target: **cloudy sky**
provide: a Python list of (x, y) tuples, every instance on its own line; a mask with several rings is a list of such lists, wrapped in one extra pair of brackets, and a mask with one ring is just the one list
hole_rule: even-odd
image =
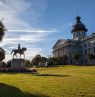
[(0, 44), (1, 47), (5, 49), (6, 53), (6, 60), (8, 60), (12, 58), (12, 55), (10, 55), (12, 49), (14, 49), (18, 47), (16, 46), (20, 43), (22, 47), (26, 47), (27, 49), (26, 53), (26, 58), (29, 59), (33, 59), (31, 58), (37, 54), (40, 54), (47, 57), (49, 55), (52, 53), (52, 47), (57, 40), (61, 38), (66, 38), (64, 39), (71, 38), (72, 38), (71, 32), (72, 26), (75, 22), (75, 18), (78, 14), (79, 15), (82, 17), (82, 21), (86, 26), (88, 29), (88, 34), (90, 34), (93, 32), (95, 32), (95, 15), (94, 10), (95, 8), (94, 3), (95, 5), (95, 0), (0, 0), (0, 19), (4, 18), (3, 21), (4, 24), (7, 29), (7, 31), (2, 42)]

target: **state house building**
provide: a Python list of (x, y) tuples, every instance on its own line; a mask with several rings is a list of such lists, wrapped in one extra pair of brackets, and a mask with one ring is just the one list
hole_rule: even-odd
[[(71, 32), (73, 35), (73, 39), (66, 39), (68, 40), (63, 39), (59, 39), (53, 47), (53, 57), (60, 57), (65, 55), (69, 57), (68, 58), (67, 63), (70, 64), (75, 64), (75, 62), (73, 58), (73, 55), (75, 52), (80, 54), (80, 58), (79, 63), (82, 64), (90, 64), (90, 59), (89, 61), (88, 54), (90, 53), (95, 54), (95, 33), (93, 33), (89, 36), (87, 36), (87, 31), (88, 31), (84, 24), (82, 23), (80, 19), (82, 18), (79, 16), (76, 17), (76, 22), (73, 26)], [(95, 60), (92, 60), (92, 64), (95, 64)]]

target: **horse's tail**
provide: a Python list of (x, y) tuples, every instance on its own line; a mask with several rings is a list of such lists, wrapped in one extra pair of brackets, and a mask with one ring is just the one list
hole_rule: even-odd
[(14, 50), (12, 50), (10, 54), (12, 54)]

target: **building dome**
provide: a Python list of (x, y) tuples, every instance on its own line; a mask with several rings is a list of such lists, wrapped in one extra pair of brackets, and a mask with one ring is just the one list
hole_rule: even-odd
[(76, 23), (77, 24), (73, 25), (72, 31), (70, 32), (87, 32), (87, 30), (84, 24), (80, 21), (81, 17), (79, 16), (77, 16), (76, 19)]

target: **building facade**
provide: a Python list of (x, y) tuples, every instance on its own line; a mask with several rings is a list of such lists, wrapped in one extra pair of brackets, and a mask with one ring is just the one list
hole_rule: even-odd
[(92, 54), (95, 55), (95, 33), (93, 33), (89, 36), (87, 36), (87, 31), (88, 31), (84, 24), (81, 22), (81, 17), (77, 16), (76, 18), (76, 22), (73, 26), (71, 32), (73, 35), (73, 39), (65, 39), (67, 40), (63, 39), (59, 39), (53, 47), (53, 57), (61, 57), (65, 55), (69, 58), (68, 59), (67, 64), (75, 64), (75, 59), (74, 61), (73, 55), (76, 53), (80, 55), (79, 64), (88, 64), (92, 63), (90, 64), (95, 64), (95, 60), (94, 59), (92, 60), (89, 59), (88, 54)]

